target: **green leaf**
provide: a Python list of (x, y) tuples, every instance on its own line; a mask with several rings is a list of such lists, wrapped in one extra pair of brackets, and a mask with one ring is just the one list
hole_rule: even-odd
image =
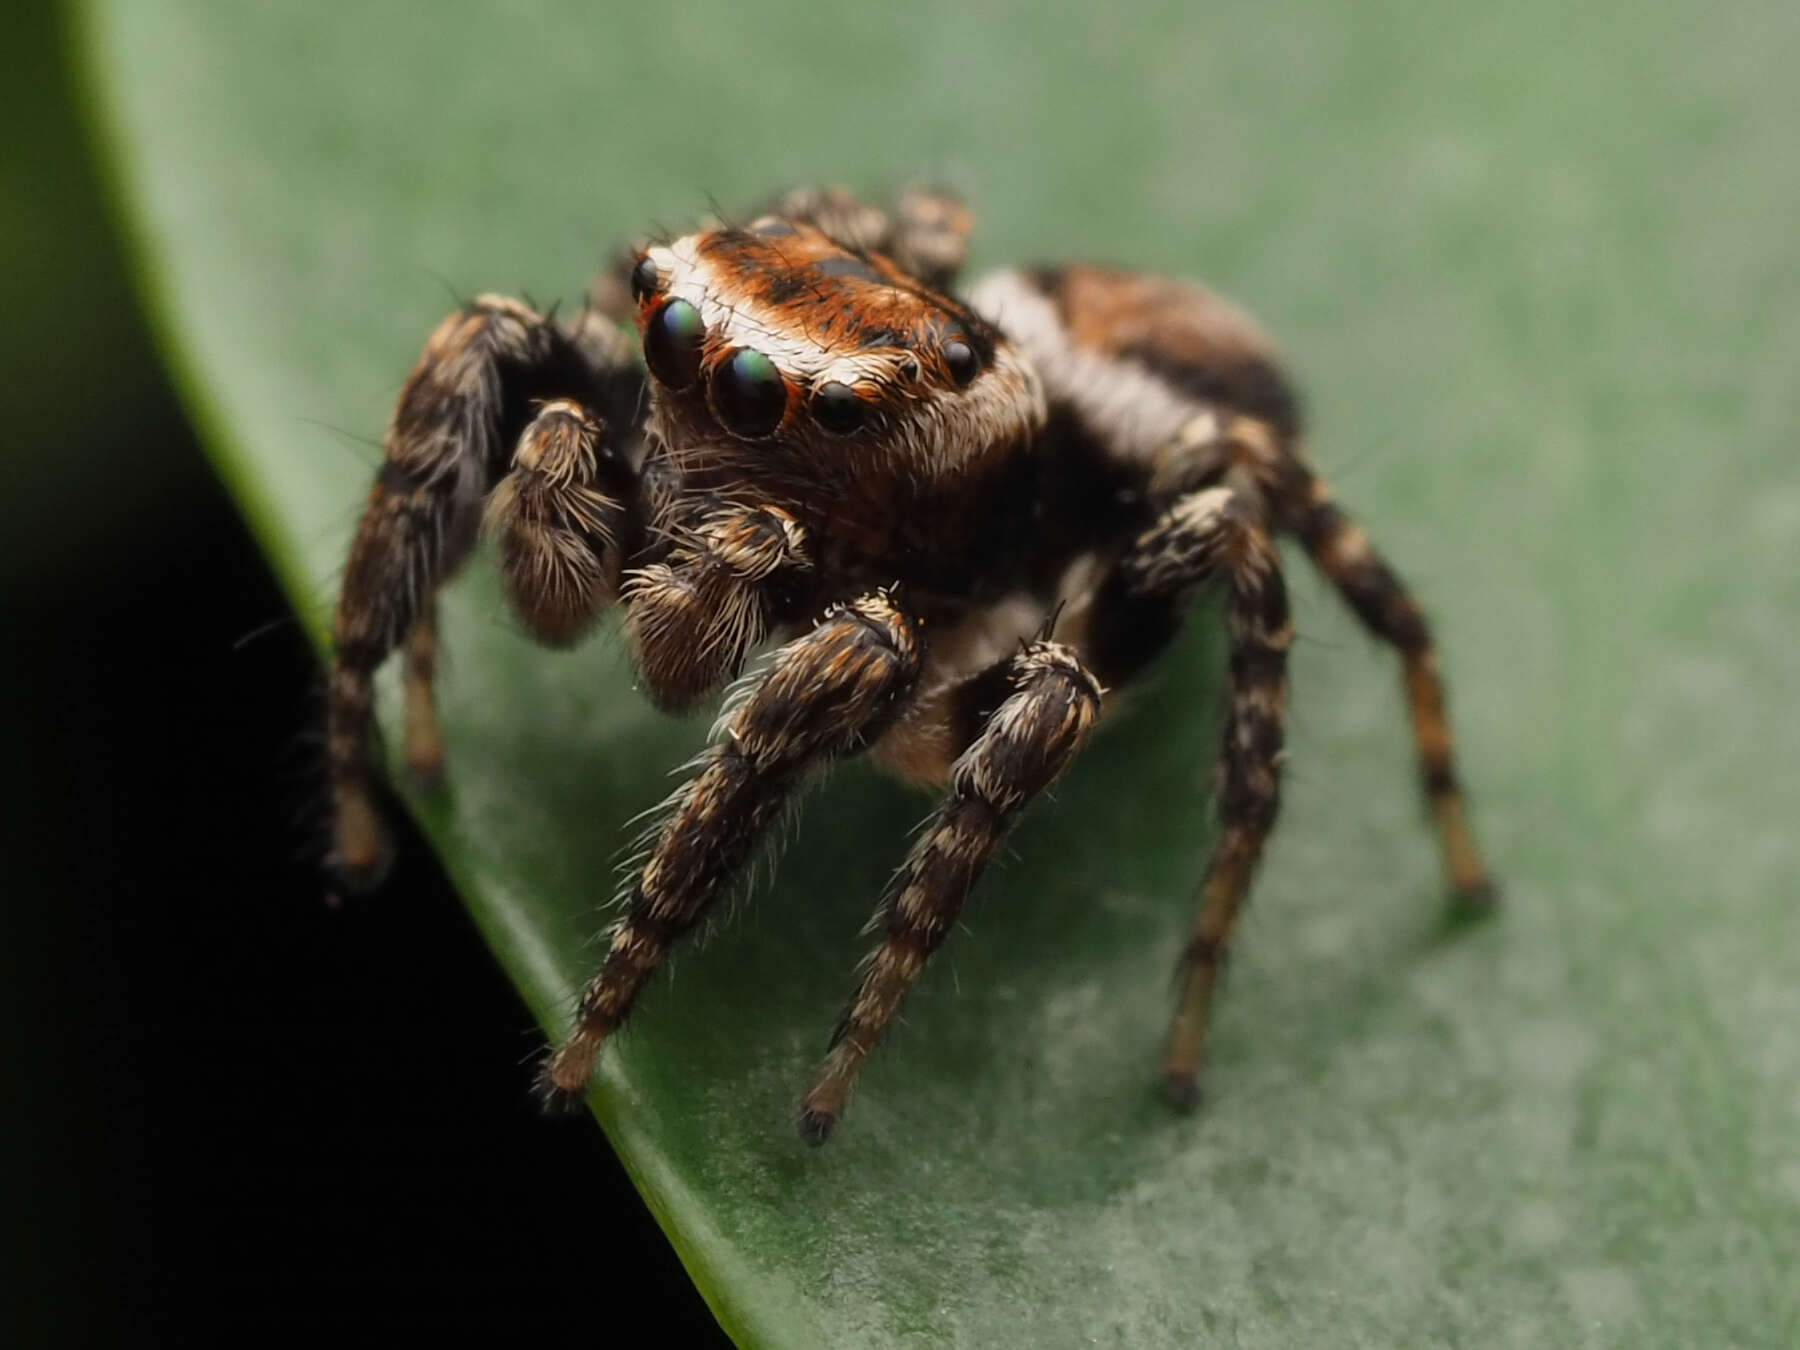
[[(1602, 4), (1053, 7), (727, 5), (345, 6), (89, 0), (77, 37), (154, 321), (220, 467), (317, 634), (397, 383), (452, 296), (490, 289), (572, 299), (614, 241), (797, 181), (947, 178), (985, 219), (979, 261), (1091, 256), (1210, 278), (1280, 333), (1312, 396), (1320, 465), (1425, 598), (1441, 633), (1479, 829), (1508, 890), (1494, 922), (1452, 930), (1417, 802), (1393, 669), (1317, 582), (1299, 581), (1290, 792), (1216, 1027), (1202, 1112), (1173, 1119), (1151, 1093), (1168, 988), (1211, 833), (1208, 784), (1220, 655), (1208, 614), (1022, 830), (824, 1152), (801, 1147), (788, 1117), (850, 982), (860, 926), (926, 800), (851, 766), (815, 796), (776, 882), (656, 986), (632, 1032), (607, 1054), (595, 1110), (721, 1321), (744, 1345), (1787, 1345), (1800, 1338), (1800, 953), (1795, 913), (1800, 807), (1800, 492), (1791, 466), (1800, 352), (1794, 5)], [(415, 806), (478, 923), (548, 1028), (585, 974), (622, 834), (704, 734), (646, 709), (613, 636), (560, 656), (525, 642), (477, 563), (447, 610), (449, 793)], [(421, 1046), (455, 1073), (456, 1045)]]

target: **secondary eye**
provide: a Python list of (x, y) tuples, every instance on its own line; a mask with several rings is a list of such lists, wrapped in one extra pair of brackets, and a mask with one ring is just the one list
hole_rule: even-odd
[(812, 404), (814, 418), (826, 430), (837, 435), (849, 434), (861, 426), (865, 411), (865, 404), (848, 385), (834, 381), (826, 384), (817, 391)]
[(971, 345), (960, 339), (951, 339), (944, 344), (942, 351), (944, 361), (953, 378), (960, 385), (966, 386), (974, 379), (980, 368), (979, 358)]
[(698, 377), (705, 336), (704, 324), (696, 307), (685, 300), (671, 300), (653, 314), (645, 328), (643, 344), (646, 363), (657, 380), (671, 390), (680, 391), (691, 387)]
[(653, 260), (647, 255), (638, 260), (631, 273), (630, 280), (631, 289), (634, 297), (640, 301), (644, 301), (654, 294), (660, 281), (659, 269)]
[(725, 428), (743, 439), (760, 439), (774, 432), (785, 416), (787, 392), (785, 383), (768, 357), (751, 349), (739, 349), (718, 365), (712, 377), (711, 388), (713, 405)]

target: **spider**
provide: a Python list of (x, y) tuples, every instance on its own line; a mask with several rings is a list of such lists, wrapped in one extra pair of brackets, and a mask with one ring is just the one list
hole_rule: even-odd
[(880, 207), (833, 188), (790, 192), (741, 224), (711, 218), (698, 231), (622, 253), (567, 322), (513, 299), (485, 295), (442, 321), (404, 384), (344, 574), (328, 698), (334, 875), (351, 890), (376, 883), (389, 853), (372, 798), (372, 676), (395, 648), (404, 652), (404, 761), (426, 783), (444, 772), (433, 701), (437, 592), (483, 532), (493, 540), (507, 597), (531, 635), (555, 647), (576, 642), (616, 602), (642, 686), (663, 709), (687, 709), (738, 676), (761, 647), (779, 645), (728, 700), (707, 748), (664, 809), (566, 1040), (545, 1060), (539, 1083), (550, 1103), (578, 1102), (600, 1053), (670, 949), (718, 904), (803, 781), (835, 760), (867, 751), (896, 773), (943, 791), (870, 924), (877, 938), (797, 1117), (803, 1139), (822, 1144), (839, 1121), (861, 1067), (1022, 810), (1062, 774), (1112, 699), (1173, 639), (1197, 591), (1220, 584), (1230, 648), (1217, 800), (1220, 832), (1200, 889), (1160, 1082), (1173, 1104), (1193, 1106), (1210, 999), (1279, 803), (1288, 650), (1294, 633), (1275, 536), (1291, 533), (1368, 629), (1398, 651), (1427, 796), (1456, 903), (1478, 909), (1494, 894), (1465, 822), (1437, 657), (1421, 610), (1305, 459), (1299, 402), (1268, 339), (1238, 310), (1199, 287), (1085, 264), (999, 271), (957, 294), (971, 213), (948, 195), (912, 189)]

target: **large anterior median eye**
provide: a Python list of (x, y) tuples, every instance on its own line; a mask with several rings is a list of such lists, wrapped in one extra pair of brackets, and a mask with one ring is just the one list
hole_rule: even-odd
[(738, 349), (716, 367), (711, 380), (712, 403), (725, 429), (743, 439), (758, 439), (769, 436), (778, 428), (785, 414), (787, 395), (786, 385), (770, 358), (752, 349)]
[(645, 328), (643, 339), (644, 356), (651, 373), (667, 388), (678, 391), (691, 387), (698, 377), (705, 336), (704, 324), (696, 307), (687, 301), (676, 299), (664, 305), (652, 315)]

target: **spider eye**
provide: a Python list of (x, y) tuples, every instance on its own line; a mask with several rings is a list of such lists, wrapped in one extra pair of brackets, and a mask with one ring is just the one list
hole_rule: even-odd
[(643, 341), (645, 360), (655, 378), (670, 390), (683, 391), (693, 385), (698, 377), (705, 336), (705, 330), (699, 311), (689, 302), (677, 299), (664, 305), (652, 315), (645, 329)]
[(966, 386), (975, 378), (980, 368), (979, 358), (972, 345), (960, 339), (952, 339), (943, 344), (942, 353), (946, 365), (953, 378), (959, 385)]
[(660, 273), (656, 263), (646, 254), (636, 262), (630, 276), (630, 285), (634, 297), (641, 302), (647, 299), (655, 293), (660, 281)]
[(838, 435), (846, 435), (857, 429), (864, 419), (865, 404), (848, 385), (834, 381), (826, 384), (817, 391), (813, 401), (813, 416), (826, 431)]
[(715, 368), (711, 383), (712, 400), (716, 411), (726, 429), (740, 438), (759, 439), (772, 434), (784, 418), (787, 399), (786, 385), (771, 360), (760, 352), (746, 348), (737, 350)]

